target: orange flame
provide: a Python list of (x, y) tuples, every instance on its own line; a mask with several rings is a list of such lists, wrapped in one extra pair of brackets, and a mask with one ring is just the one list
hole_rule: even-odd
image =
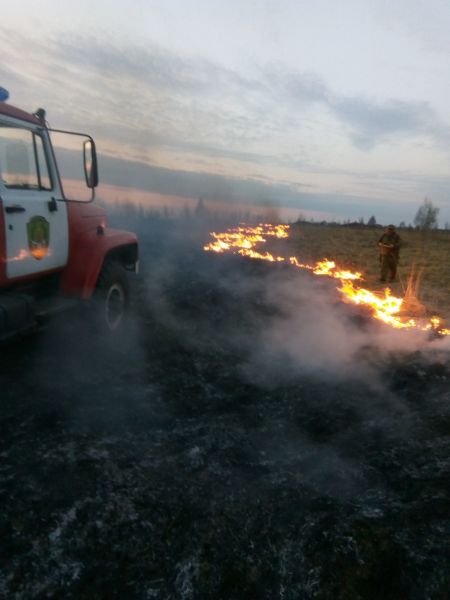
[(29, 257), (30, 256), (30, 252), (28, 250), (22, 249), (21, 249), (18, 255), (6, 259), (6, 262), (14, 262), (23, 260)]
[(269, 253), (261, 254), (253, 249), (255, 244), (264, 243), (267, 241), (266, 237), (287, 238), (289, 225), (277, 225), (261, 224), (254, 228), (247, 227), (240, 227), (229, 229), (227, 232), (221, 233), (212, 232), (210, 235), (216, 240), (203, 247), (205, 251), (213, 251), (219, 253), (230, 251), (252, 258), (271, 261), (284, 261), (284, 257), (275, 257)]
[[(442, 320), (438, 317), (433, 317), (424, 323), (420, 323), (414, 319), (399, 315), (404, 299), (390, 295), (391, 291), (388, 287), (380, 294), (354, 285), (354, 281), (363, 281), (362, 273), (338, 269), (334, 261), (326, 259), (319, 261), (314, 265), (301, 263), (297, 257), (291, 256), (288, 261), (292, 266), (312, 271), (314, 275), (331, 277), (339, 280), (341, 285), (337, 289), (342, 295), (344, 301), (366, 306), (371, 309), (373, 317), (392, 327), (402, 329), (417, 329), (425, 331), (432, 330), (441, 335), (450, 335), (450, 330), (442, 327)], [(285, 262), (285, 257), (272, 255), (268, 251), (263, 254), (255, 250), (255, 246), (266, 243), (269, 237), (281, 239), (289, 236), (289, 225), (260, 224), (256, 227), (236, 227), (222, 233), (211, 232), (214, 241), (204, 246), (204, 250), (220, 253), (229, 252), (255, 259), (273, 262)]]

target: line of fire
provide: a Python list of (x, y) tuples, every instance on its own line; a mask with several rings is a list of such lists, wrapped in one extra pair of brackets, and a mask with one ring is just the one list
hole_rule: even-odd
[(330, 277), (339, 280), (338, 292), (344, 302), (360, 305), (368, 308), (373, 317), (394, 328), (401, 329), (417, 329), (425, 331), (430, 331), (440, 336), (450, 335), (450, 330), (444, 327), (442, 319), (438, 315), (419, 319), (405, 313), (406, 302), (405, 297), (401, 298), (392, 295), (390, 288), (386, 287), (382, 292), (377, 292), (361, 287), (360, 283), (364, 281), (363, 274), (341, 269), (332, 260), (324, 259), (313, 265), (303, 263), (295, 256), (286, 257), (273, 255), (267, 251), (261, 251), (261, 247), (271, 238), (289, 238), (290, 226), (286, 224), (260, 224), (254, 227), (242, 225), (220, 233), (211, 232), (212, 241), (204, 246), (204, 250), (219, 253), (231, 253), (258, 260), (262, 260), (274, 263), (286, 263), (298, 268), (307, 270), (318, 276)]

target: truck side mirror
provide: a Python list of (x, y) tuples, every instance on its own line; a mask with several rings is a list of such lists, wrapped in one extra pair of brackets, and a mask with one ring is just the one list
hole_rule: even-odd
[(98, 184), (98, 171), (96, 150), (94, 140), (91, 138), (88, 139), (83, 142), (83, 151), (84, 167), (86, 183), (89, 188), (95, 188)]

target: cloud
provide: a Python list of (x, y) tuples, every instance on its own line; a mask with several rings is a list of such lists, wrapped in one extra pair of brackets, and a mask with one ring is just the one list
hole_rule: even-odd
[[(30, 92), (32, 83), (39, 97), (50, 89), (57, 119), (66, 116), (68, 104), (72, 119), (83, 126), (91, 121), (97, 130), (119, 142), (145, 146), (160, 145), (168, 148), (233, 158), (239, 161), (246, 157), (257, 163), (261, 154), (274, 161), (283, 153), (287, 161), (289, 142), (282, 143), (294, 131), (301, 132), (307, 122), (312, 123), (318, 112), (324, 110), (342, 125), (351, 143), (360, 150), (369, 150), (393, 136), (413, 137), (426, 136), (439, 143), (449, 138), (448, 125), (442, 123), (430, 104), (393, 99), (379, 100), (358, 95), (346, 97), (334, 92), (331, 86), (313, 73), (290, 70), (279, 64), (272, 64), (245, 75), (203, 58), (177, 54), (155, 45), (144, 47), (130, 42), (127, 46), (91, 36), (54, 36), (46, 40), (26, 39), (19, 34), (2, 28), (0, 34), (4, 51), (4, 64), (23, 66), (22, 78), (23, 93)], [(25, 45), (32, 59), (29, 66), (21, 61)], [(9, 67), (6, 76), (16, 74), (15, 86), (20, 72)], [(86, 101), (70, 100), (86, 97)]]
[(401, 136), (406, 137), (427, 136), (437, 143), (448, 142), (450, 138), (450, 130), (448, 125), (440, 120), (437, 114), (429, 103), (408, 101), (397, 99), (387, 99), (383, 101), (366, 97), (363, 95), (345, 96), (335, 93), (332, 88), (314, 74), (288, 71), (280, 65), (272, 65), (263, 72), (267, 83), (274, 82), (277, 92), (281, 91), (283, 100), (289, 103), (293, 111), (303, 110), (305, 106), (316, 104), (322, 106), (331, 114), (347, 129), (350, 140), (360, 150), (367, 151), (390, 138)]
[[(366, 152), (393, 140), (417, 141), (418, 137), (448, 148), (448, 125), (442, 122), (429, 103), (341, 95), (315, 73), (292, 70), (280, 64), (265, 65), (245, 74), (198, 56), (176, 54), (157, 45), (142, 46), (132, 41), (126, 44), (85, 35), (59, 34), (37, 39), (0, 26), (3, 59), (0, 74), (3, 84), (11, 87), (11, 101), (31, 110), (45, 106), (51, 126), (91, 132), (97, 140), (104, 164), (102, 178), (114, 184), (120, 171), (120, 185), (134, 185), (158, 192), (186, 185), (184, 195), (207, 196), (213, 190), (228, 198), (269, 200), (280, 199), (283, 205), (336, 212), (345, 218), (362, 214), (358, 206), (370, 204), (370, 212), (380, 218), (405, 220), (405, 215), (388, 217), (389, 207), (382, 197), (402, 196), (406, 184), (408, 197), (432, 195), (432, 181), (424, 191), (416, 172), (381, 172), (381, 167), (361, 167), (356, 171), (339, 167), (328, 159), (331, 144), (335, 144), (332, 155), (337, 155), (349, 141), (357, 150)], [(23, 60), (23, 48), (27, 48), (27, 62)], [(113, 164), (114, 156), (122, 162)], [(334, 125), (331, 139), (328, 131)]]
[[(245, 204), (264, 208), (271, 206), (301, 211), (306, 210), (333, 215), (336, 219), (353, 218), (375, 214), (379, 222), (409, 220), (409, 216), (402, 211), (406, 210), (400, 204), (396, 209), (399, 214), (395, 214), (391, 202), (378, 198), (361, 195), (316, 193), (313, 187), (294, 185), (267, 177), (266, 179), (221, 175), (199, 171), (188, 171), (165, 168), (137, 161), (123, 159), (99, 154), (100, 181), (99, 196), (106, 201), (119, 197), (125, 198), (134, 196), (132, 192), (127, 195), (127, 190), (139, 190), (167, 196), (167, 206), (171, 205), (171, 197), (195, 199), (201, 197), (205, 199), (209, 208), (224, 204), (230, 207)], [(57, 148), (58, 160), (66, 177), (76, 179), (78, 175), (78, 152)], [(102, 183), (112, 187), (104, 188)], [(370, 185), (370, 181), (366, 181), (365, 185)], [(440, 184), (445, 187), (445, 180)], [(385, 181), (389, 181), (387, 173)]]
[(412, 136), (423, 135), (431, 138), (438, 143), (444, 140), (448, 142), (450, 138), (449, 128), (444, 123), (440, 123), (439, 119), (429, 104), (425, 102), (407, 102), (396, 100), (389, 100), (382, 103), (369, 100), (359, 97), (351, 98), (336, 98), (330, 103), (330, 107), (339, 119), (344, 123), (350, 126), (350, 136), (355, 146), (362, 150), (370, 150), (377, 144), (390, 138), (401, 136)]
[(261, 206), (268, 202), (288, 208), (308, 209), (318, 211), (331, 211), (338, 209), (345, 216), (361, 213), (361, 205), (369, 205), (371, 212), (375, 211), (379, 218), (384, 210), (388, 215), (392, 208), (390, 204), (379, 199), (341, 194), (337, 199), (335, 195), (315, 193), (313, 189), (270, 180), (263, 181), (246, 177), (233, 177), (201, 172), (192, 172), (158, 167), (132, 161), (126, 161), (102, 155), (99, 160), (102, 181), (118, 186), (128, 186), (163, 194), (190, 197), (205, 197), (209, 202), (246, 203)]

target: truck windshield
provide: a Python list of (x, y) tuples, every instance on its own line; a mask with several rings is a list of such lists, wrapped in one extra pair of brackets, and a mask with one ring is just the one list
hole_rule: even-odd
[(51, 190), (53, 186), (49, 172), (43, 139), (39, 133), (26, 129), (7, 126), (0, 124), (0, 174), (3, 185), (7, 188), (16, 189)]

